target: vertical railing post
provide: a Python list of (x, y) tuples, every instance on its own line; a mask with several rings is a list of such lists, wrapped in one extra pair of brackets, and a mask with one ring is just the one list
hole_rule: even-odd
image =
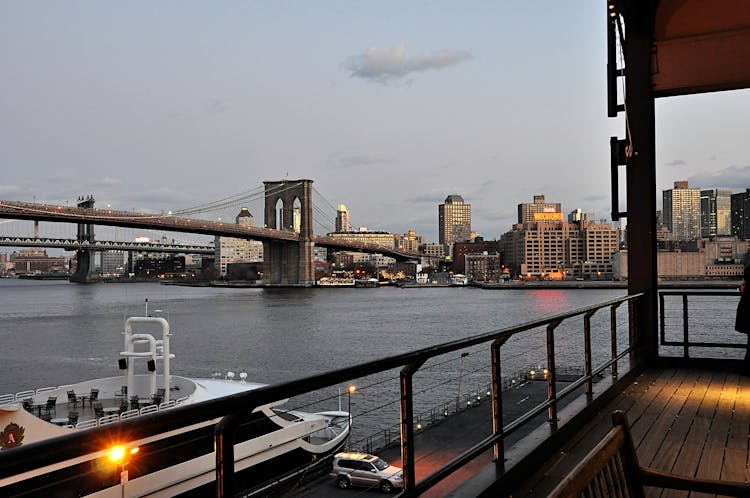
[(240, 418), (240, 414), (236, 412), (224, 417), (216, 424), (214, 430), (215, 450), (216, 472), (216, 494), (217, 498), (233, 497), (235, 495), (234, 484), (234, 434), (239, 424)]
[(495, 443), (493, 447), (493, 456), (496, 466), (500, 469), (504, 469), (504, 442), (502, 392), (501, 361), (500, 351), (501, 347), (508, 339), (506, 336), (493, 341), (491, 347), (492, 369), (492, 410), (493, 434), (500, 437)]
[(688, 321), (688, 298), (687, 294), (682, 294), (683, 316), (683, 354), (684, 358), (689, 358), (689, 348), (688, 344), (689, 340)]
[[(638, 358), (636, 349), (640, 348), (639, 341), (638, 330), (636, 329), (638, 321), (635, 316), (638, 309), (634, 300), (629, 300), (628, 302), (629, 314), (629, 335), (630, 357), (631, 368)], [(658, 344), (657, 349), (658, 351)]]
[(557, 406), (556, 383), (555, 345), (554, 344), (554, 329), (562, 322), (562, 318), (549, 323), (546, 329), (547, 349), (548, 388), (548, 400), (550, 404), (548, 408), (548, 422), (556, 428), (557, 422)]
[[(617, 356), (617, 317), (616, 310), (621, 303), (614, 303), (610, 308), (610, 328), (611, 350), (611, 359), (615, 359)], [(617, 378), (618, 372), (618, 366), (616, 360), (612, 365), (612, 376)]]
[(665, 299), (663, 294), (659, 292), (659, 304), (660, 326), (660, 339), (662, 344), (666, 341), (665, 324)]
[(584, 352), (585, 378), (586, 380), (585, 385), (586, 395), (589, 400), (591, 400), (593, 396), (592, 360), (591, 333), (591, 327), (590, 320), (597, 310), (588, 311), (584, 316), (584, 345), (585, 349)]
[(413, 414), (413, 392), (412, 377), (425, 361), (424, 360), (405, 366), (400, 373), (400, 389), (401, 393), (400, 406), (400, 421), (401, 443), (403, 478), (403, 494), (406, 496), (414, 496), (414, 492), (416, 484), (415, 473), (414, 415)]

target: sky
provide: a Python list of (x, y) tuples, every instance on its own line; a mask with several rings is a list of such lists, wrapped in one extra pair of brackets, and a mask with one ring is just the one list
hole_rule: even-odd
[[(323, 226), (333, 226), (331, 205), (346, 204), (354, 226), (403, 234), (412, 229), (429, 241), (437, 241), (438, 206), (448, 195), (459, 194), (472, 206), (472, 229), (488, 239), (497, 238), (516, 222), (518, 205), (542, 193), (548, 202), (560, 202), (565, 213), (577, 208), (610, 219), (609, 136), (624, 137), (624, 117), (606, 118), (605, 2), (588, 1), (552, 2), (510, 0), (502, 2), (264, 1), (5, 1), (0, 5), (0, 199), (73, 204), (80, 194), (93, 194), (99, 206), (153, 212), (183, 209), (260, 188), (263, 181), (309, 178), (325, 202), (315, 200), (332, 216)], [(657, 192), (671, 187), (675, 180), (688, 180), (691, 187), (744, 189), (750, 187), (749, 120), (750, 90), (661, 99), (657, 103)], [(259, 205), (249, 206), (258, 224), (263, 218)]]

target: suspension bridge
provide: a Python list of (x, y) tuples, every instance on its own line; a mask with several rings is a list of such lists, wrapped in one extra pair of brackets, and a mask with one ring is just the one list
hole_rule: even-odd
[[(317, 246), (330, 249), (382, 254), (402, 261), (420, 258), (420, 254), (378, 244), (347, 240), (313, 233), (314, 223), (327, 227), (314, 219), (313, 212), (326, 216), (325, 210), (313, 202), (312, 179), (265, 181), (262, 190), (255, 190), (185, 209), (158, 213), (136, 212), (94, 207), (93, 197), (81, 199), (75, 207), (56, 204), (0, 201), (0, 218), (77, 224), (76, 241), (83, 245), (75, 250), (79, 269), (72, 280), (85, 281), (93, 261), (91, 249), (84, 244), (95, 244), (93, 226), (121, 227), (256, 240), (264, 243), (264, 284), (272, 286), (311, 286), (314, 282), (313, 248)], [(196, 217), (259, 200), (263, 203), (264, 222), (262, 227), (236, 224)], [(319, 197), (331, 208), (336, 209), (318, 193)], [(333, 221), (336, 216), (330, 216), (328, 220)]]

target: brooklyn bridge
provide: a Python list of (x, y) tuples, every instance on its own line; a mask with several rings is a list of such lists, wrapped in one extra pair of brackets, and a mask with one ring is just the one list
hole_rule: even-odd
[(313, 181), (308, 179), (263, 182), (264, 215), (262, 227), (248, 226), (192, 217), (188, 215), (208, 211), (212, 203), (185, 210), (178, 210), (161, 213), (134, 212), (95, 207), (93, 198), (83, 199), (75, 207), (37, 203), (0, 200), (0, 218), (78, 224), (77, 241), (83, 245), (75, 249), (78, 268), (72, 280), (84, 281), (93, 263), (93, 249), (84, 245), (95, 243), (93, 226), (112, 226), (227, 237), (261, 241), (263, 245), (263, 266), (264, 284), (270, 286), (310, 286), (314, 284), (314, 246), (335, 250), (344, 250), (381, 254), (400, 260), (420, 259), (420, 254), (382, 245), (349, 240), (313, 234)]

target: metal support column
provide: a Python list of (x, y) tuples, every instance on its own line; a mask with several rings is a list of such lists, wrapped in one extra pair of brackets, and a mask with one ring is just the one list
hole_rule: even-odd
[(414, 418), (413, 413), (413, 393), (412, 378), (414, 374), (422, 365), (425, 361), (421, 361), (402, 368), (400, 375), (400, 392), (401, 390), (400, 407), (401, 446), (403, 477), (403, 495), (408, 496), (414, 496), (416, 483), (415, 474)]
[(589, 400), (591, 400), (593, 396), (592, 362), (591, 333), (591, 317), (595, 314), (596, 310), (588, 311), (584, 316), (584, 347), (585, 375), (586, 381), (585, 385), (586, 395)]
[(653, 38), (653, 26), (657, 2), (647, 1), (623, 1), (622, 19), (625, 25), (625, 40), (619, 41), (624, 51), (625, 69), (625, 105), (629, 147), (627, 161), (627, 240), (636, 242), (628, 244), (628, 294), (645, 293), (636, 303), (639, 356), (639, 360), (654, 360), (658, 355), (657, 315), (656, 209), (655, 120), (654, 99), (651, 82)]
[(222, 418), (216, 425), (214, 429), (216, 469), (216, 494), (217, 498), (233, 497), (235, 495), (234, 484), (234, 434), (238, 426), (241, 417), (239, 413), (232, 413)]
[(492, 368), (492, 410), (493, 434), (500, 437), (493, 447), (493, 456), (496, 466), (500, 469), (504, 469), (504, 433), (503, 426), (501, 360), (500, 352), (502, 345), (506, 342), (508, 338), (501, 338), (494, 341), (491, 346)]
[[(613, 359), (617, 357), (617, 317), (616, 310), (620, 303), (616, 303), (610, 307), (610, 331), (611, 353), (611, 358)], [(616, 361), (612, 365), (612, 376), (615, 377), (618, 375), (618, 366)]]
[(550, 404), (548, 408), (548, 422), (555, 427), (557, 426), (557, 406), (556, 383), (555, 345), (554, 338), (554, 330), (563, 320), (556, 320), (548, 324), (546, 329), (547, 347), (548, 390), (548, 400)]

